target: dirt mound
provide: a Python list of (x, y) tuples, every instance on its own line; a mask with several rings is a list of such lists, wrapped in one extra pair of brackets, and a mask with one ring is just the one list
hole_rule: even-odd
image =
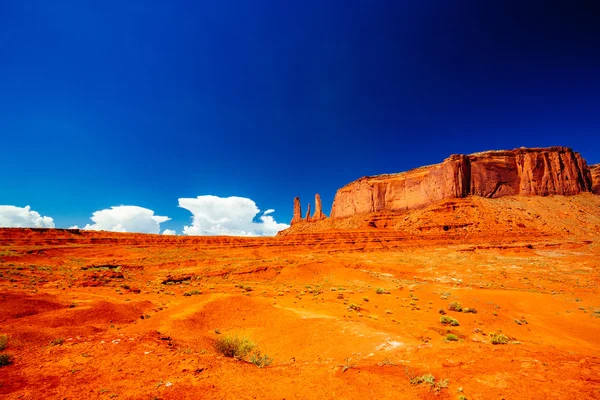
[(0, 322), (5, 322), (11, 319), (16, 319), (35, 315), (51, 311), (67, 308), (69, 305), (62, 304), (56, 296), (48, 295), (45, 294), (36, 296), (19, 294), (20, 293), (0, 293)]

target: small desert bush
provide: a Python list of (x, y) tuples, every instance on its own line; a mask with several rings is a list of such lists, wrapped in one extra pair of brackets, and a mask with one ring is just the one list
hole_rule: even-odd
[(251, 352), (255, 346), (253, 342), (246, 337), (241, 338), (237, 336), (231, 336), (227, 335), (218, 338), (215, 342), (214, 346), (216, 351), (221, 354), (227, 357), (233, 357), (231, 358), (241, 359)]
[(6, 335), (0, 335), (0, 351), (4, 350), (6, 347), (8, 343), (8, 336)]
[(477, 310), (473, 308), (463, 308), (462, 311), (464, 313), (470, 313), (477, 314)]
[(255, 351), (250, 357), (250, 362), (260, 368), (262, 368), (271, 364), (274, 358), (270, 358), (267, 354), (262, 355), (260, 351)]
[(460, 303), (458, 302), (452, 302), (448, 305), (448, 309), (452, 311), (462, 312), (462, 307)]
[(454, 318), (447, 316), (441, 316), (440, 319), (440, 323), (442, 323), (444, 325), (459, 326), (459, 322)]
[(12, 357), (11, 355), (7, 354), (0, 354), (0, 367), (6, 366), (12, 363), (13, 362)]
[(447, 379), (436, 381), (435, 377), (430, 373), (424, 375), (415, 377), (410, 380), (410, 384), (417, 385), (424, 384), (429, 385), (430, 389), (436, 392), (436, 393), (443, 389), (448, 387), (449, 383)]
[(500, 333), (490, 333), (491, 343), (495, 345), (498, 344), (506, 344), (509, 342), (509, 338), (505, 335)]
[(377, 288), (376, 290), (376, 294), (384, 294), (386, 293), (385, 289), (381, 288)]
[(447, 335), (446, 338), (447, 341), (458, 341), (458, 337), (455, 335), (450, 333), (450, 334)]
[(360, 311), (362, 310), (361, 306), (353, 303), (352, 303), (348, 305), (347, 310), (349, 311), (353, 310), (356, 311)]
[(186, 292), (182, 295), (187, 296), (199, 295), (203, 293), (202, 292), (198, 290), (193, 290), (191, 291)]
[(50, 341), (50, 345), (54, 346), (61, 345), (64, 343), (64, 338), (60, 337), (58, 338), (56, 338)]

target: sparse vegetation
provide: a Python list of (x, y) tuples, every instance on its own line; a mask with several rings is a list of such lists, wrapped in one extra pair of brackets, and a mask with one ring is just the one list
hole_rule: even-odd
[(440, 319), (440, 323), (442, 323), (444, 325), (459, 326), (459, 321), (454, 318), (447, 316), (441, 316)]
[(56, 338), (50, 341), (50, 345), (53, 346), (61, 345), (63, 344), (65, 339), (61, 337), (57, 338)]
[(347, 370), (352, 368), (355, 367), (355, 364), (353, 364), (352, 365), (350, 357), (345, 359), (345, 363), (346, 364), (342, 365), (342, 372), (346, 372)]
[(270, 357), (266, 354), (262, 355), (260, 351), (256, 351), (250, 355), (250, 362), (260, 368), (262, 368), (271, 364), (273, 360), (274, 359)]
[(464, 313), (468, 313), (477, 314), (477, 310), (473, 308), (463, 308), (462, 311)]
[(387, 292), (382, 288), (376, 288), (376, 294), (384, 294)]
[(397, 364), (391, 361), (387, 358), (385, 360), (377, 364), (379, 366), (397, 366)]
[(455, 301), (456, 302), (451, 302), (448, 306), (448, 310), (460, 312), (462, 311), (462, 307), (460, 303)]
[(505, 335), (501, 333), (497, 332), (493, 333), (490, 333), (490, 337), (491, 343), (495, 345), (500, 344), (506, 344), (509, 342), (509, 338)]
[(12, 356), (8, 354), (0, 354), (0, 367), (6, 366), (12, 363), (13, 361)]
[(182, 295), (187, 296), (199, 295), (203, 293), (202, 292), (198, 290), (193, 290), (191, 291), (186, 292)]
[(447, 379), (436, 381), (435, 377), (430, 373), (424, 375), (415, 377), (410, 379), (410, 383), (414, 385), (418, 385), (422, 384), (429, 385), (430, 389), (438, 393), (440, 390), (448, 387), (449, 383)]
[(7, 335), (0, 335), (0, 351), (4, 350), (7, 346), (8, 342), (8, 338), (9, 339)]
[(238, 359), (242, 359), (251, 352), (255, 348), (255, 344), (246, 337), (231, 336), (227, 335), (217, 339), (214, 346), (216, 351), (224, 356)]
[(457, 336), (451, 333), (450, 333), (446, 336), (446, 340), (449, 341), (457, 341), (459, 340)]
[(348, 305), (347, 310), (350, 311), (361, 311), (361, 306), (353, 303), (352, 303)]

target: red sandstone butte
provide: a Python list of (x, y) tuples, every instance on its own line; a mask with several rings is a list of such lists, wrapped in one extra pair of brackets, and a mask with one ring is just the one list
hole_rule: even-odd
[(592, 186), (592, 193), (600, 195), (600, 164), (596, 164), (594, 165), (590, 165), (589, 167), (591, 176)]
[(443, 199), (465, 197), (471, 195), (492, 198), (513, 195), (573, 195), (585, 192), (600, 192), (599, 166), (590, 169), (581, 155), (566, 147), (551, 147), (549, 148), (522, 148), (504, 151), (490, 151), (466, 155), (452, 155), (441, 163), (415, 169), (402, 173), (381, 175), (361, 178), (339, 189), (335, 197), (330, 217), (335, 218), (385, 210), (393, 211), (419, 208)]

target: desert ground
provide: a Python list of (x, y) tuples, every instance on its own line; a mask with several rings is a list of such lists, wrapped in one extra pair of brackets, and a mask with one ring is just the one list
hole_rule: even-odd
[[(318, 232), (311, 226), (272, 238), (180, 237), (71, 230), (0, 229), (0, 338), (5, 338), (2, 353), (11, 362), (0, 368), (0, 397), (10, 399), (410, 399), (571, 399), (600, 398), (600, 200), (592, 194), (569, 197), (452, 201), (404, 215), (378, 215), (364, 226), (348, 220)], [(247, 338), (255, 347), (240, 357), (227, 357), (217, 350), (225, 338)]]

